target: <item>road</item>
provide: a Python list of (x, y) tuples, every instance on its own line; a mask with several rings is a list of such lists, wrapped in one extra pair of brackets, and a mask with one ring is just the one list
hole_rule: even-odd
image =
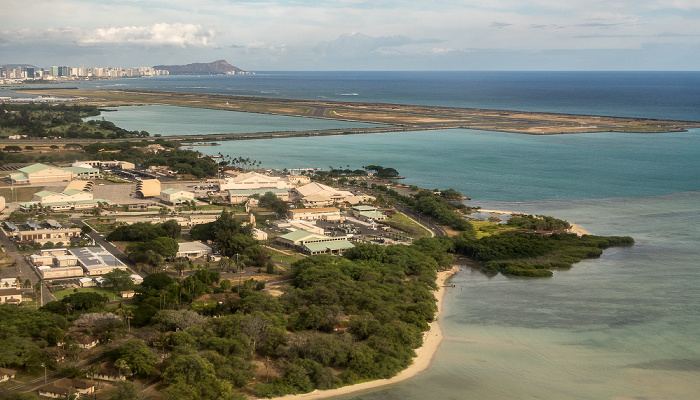
[[(15, 245), (7, 236), (4, 230), (0, 229), (0, 240), (4, 246), (8, 255), (12, 255), (15, 259), (18, 270), (25, 279), (29, 279), (33, 288), (41, 279), (41, 278), (35, 268), (30, 265), (23, 255), (18, 252)], [(42, 300), (41, 305), (45, 304), (52, 301), (55, 301), (56, 299), (44, 283), (44, 289), (42, 292)]]

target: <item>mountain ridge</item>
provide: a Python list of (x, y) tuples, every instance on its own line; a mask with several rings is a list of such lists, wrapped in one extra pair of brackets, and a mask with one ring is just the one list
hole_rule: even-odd
[(195, 74), (244, 74), (246, 72), (237, 67), (230, 64), (225, 60), (217, 60), (217, 61), (206, 63), (192, 63), (184, 65), (159, 65), (152, 67), (157, 70), (167, 70), (172, 75)]

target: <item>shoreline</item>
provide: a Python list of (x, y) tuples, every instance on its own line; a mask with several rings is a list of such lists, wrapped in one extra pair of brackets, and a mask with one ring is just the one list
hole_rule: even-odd
[(433, 292), (437, 300), (436, 304), (438, 309), (435, 320), (429, 324), (429, 330), (423, 333), (423, 345), (415, 350), (416, 354), (411, 365), (407, 368), (391, 378), (371, 381), (329, 390), (316, 390), (312, 392), (303, 394), (289, 395), (275, 398), (272, 400), (313, 400), (329, 398), (351, 394), (392, 384), (406, 380), (415, 376), (427, 369), (432, 363), (432, 361), (444, 337), (438, 321), (442, 311), (443, 305), (443, 299), (446, 291), (445, 282), (456, 273), (459, 271), (459, 267), (453, 266), (451, 270), (438, 272), (436, 282), (438, 289)]
[[(570, 222), (571, 227), (568, 231), (569, 233), (573, 233), (579, 236), (587, 235), (591, 235), (591, 233), (585, 229), (578, 225)], [(533, 215), (527, 213), (521, 212), (517, 212), (501, 210), (485, 209), (480, 209), (477, 211), (481, 212), (497, 214), (516, 214)]]

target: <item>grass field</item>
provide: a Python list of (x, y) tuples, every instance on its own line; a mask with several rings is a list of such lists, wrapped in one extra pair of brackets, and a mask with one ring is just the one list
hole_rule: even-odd
[(431, 237), (431, 232), (420, 225), (416, 222), (409, 218), (405, 215), (401, 213), (397, 213), (383, 221), (388, 225), (403, 232), (407, 235), (417, 239), (424, 237)]
[(87, 292), (91, 292), (98, 293), (102, 295), (106, 295), (109, 299), (109, 301), (114, 301), (122, 299), (116, 294), (112, 291), (103, 289), (95, 288), (78, 288), (76, 289), (67, 289), (54, 292), (53, 293), (57, 300), (61, 301), (60, 300), (65, 297), (72, 294), (76, 291), (82, 293)]
[(0, 196), (4, 197), (7, 202), (25, 202), (30, 201), (34, 198), (34, 193), (44, 190), (44, 187), (35, 187), (37, 186), (27, 187), (15, 186), (13, 190), (9, 185), (4, 187), (0, 188)]

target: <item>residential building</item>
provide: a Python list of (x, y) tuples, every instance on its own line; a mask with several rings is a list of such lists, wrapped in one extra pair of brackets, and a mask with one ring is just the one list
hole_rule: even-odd
[(16, 288), (0, 288), (0, 304), (20, 304), (22, 301), (22, 294), (21, 290), (15, 287)]
[(54, 398), (73, 398), (77, 399), (82, 396), (86, 396), (94, 393), (95, 389), (94, 384), (87, 380), (63, 378), (43, 386), (41, 386), (38, 390), (39, 395), (42, 396)]
[(16, 374), (16, 371), (11, 369), (4, 368), (0, 368), (0, 382), (5, 382), (15, 378)]

